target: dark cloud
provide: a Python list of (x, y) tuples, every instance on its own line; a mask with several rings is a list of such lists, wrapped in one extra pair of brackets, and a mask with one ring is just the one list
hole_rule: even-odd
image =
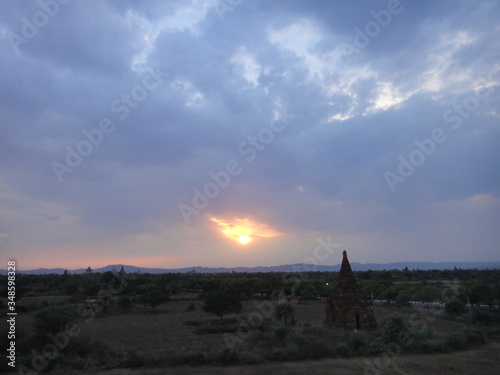
[[(496, 1), (401, 1), (397, 11), (364, 46), (357, 45), (357, 33), (376, 19), (372, 14), (398, 5), (395, 1), (337, 3), (326, 1), (244, 1), (222, 16), (207, 2), (72, 1), (62, 6), (28, 39), (22, 26), (43, 10), (37, 2), (4, 1), (0, 6), (1, 49), (0, 73), (0, 189), (7, 203), (0, 208), (2, 233), (9, 233), (9, 250), (26, 258), (30, 252), (66, 249), (68, 256), (82, 248), (115, 248), (117, 258), (138, 249), (151, 255), (180, 256), (179, 265), (191, 266), (203, 247), (219, 247), (208, 216), (249, 217), (285, 234), (274, 242), (275, 251), (247, 259), (248, 264), (287, 263), (281, 250), (292, 245), (290, 257), (308, 256), (307, 236), (331, 235), (348, 248), (362, 247), (367, 261), (413, 260), (422, 246), (431, 260), (456, 259), (492, 259), (498, 236), (491, 231), (499, 222), (492, 208), (499, 206), (498, 129), (499, 88), (497, 19), (500, 9)], [(191, 204), (196, 190), (202, 190), (233, 159), (241, 170), (186, 226), (178, 204)], [(60, 181), (52, 163), (67, 164), (68, 148), (85, 150), (86, 135), (108, 118), (113, 130), (102, 134), (102, 138)], [(441, 129), (445, 139), (424, 152), (417, 146)], [(420, 162), (403, 176), (397, 169), (413, 156)], [(468, 253), (473, 238), (483, 253)], [(14, 34), (28, 40), (15, 46)], [(399, 180), (388, 183), (387, 172)], [(349, 44), (356, 52), (338, 49)], [(293, 245), (292, 236), (305, 242)], [(293, 115), (283, 121), (283, 113)], [(273, 124), (283, 129), (274, 132)]]

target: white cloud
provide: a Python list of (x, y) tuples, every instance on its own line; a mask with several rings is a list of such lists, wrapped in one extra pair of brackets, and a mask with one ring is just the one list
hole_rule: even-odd
[(262, 70), (262, 67), (258, 64), (253, 56), (243, 47), (241, 47), (236, 54), (234, 54), (230, 61), (235, 64), (239, 67), (239, 72), (245, 79), (248, 82), (254, 87), (257, 87), (259, 84), (258, 80)]

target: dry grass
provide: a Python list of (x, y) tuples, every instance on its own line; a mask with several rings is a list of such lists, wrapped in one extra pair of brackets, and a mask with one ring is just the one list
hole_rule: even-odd
[[(217, 330), (219, 319), (204, 312), (202, 308), (203, 302), (197, 301), (180, 300), (168, 302), (156, 308), (154, 314), (147, 306), (137, 306), (129, 312), (102, 316), (80, 324), (82, 331), (78, 339), (91, 341), (97, 340), (124, 354), (131, 352), (157, 359), (166, 366), (166, 358), (188, 354), (203, 354), (204, 358), (217, 357), (226, 346), (223, 334), (196, 334), (199, 329)], [(88, 374), (115, 375), (198, 374), (236, 374), (241, 375), (262, 373), (275, 374), (303, 374), (309, 372), (316, 374), (331, 374), (335, 368), (335, 374), (364, 374), (367, 358), (359, 357), (349, 359), (341, 358), (294, 362), (277, 362), (238, 366), (181, 366), (154, 368), (154, 360), (147, 363), (150, 367), (141, 367), (136, 370), (122, 368), (99, 372), (91, 371), (61, 370), (61, 373), (79, 375)], [(496, 374), (500, 371), (498, 357), (500, 350), (500, 343), (490, 343), (471, 350), (435, 355), (403, 355), (396, 358), (381, 374)], [(327, 329), (322, 326), (325, 313), (324, 302), (312, 301), (308, 303), (296, 306), (296, 318), (302, 330), (300, 334), (307, 337), (309, 345), (334, 345), (341, 338), (348, 334), (342, 329)], [(435, 332), (446, 333), (457, 331), (471, 325), (466, 322), (438, 318), (418, 313), (417, 318)], [(277, 344), (269, 341), (256, 342), (246, 338), (238, 348), (244, 354), (258, 356), (261, 363)], [(235, 328), (245, 322), (249, 314), (259, 311), (254, 301), (244, 301), (241, 314), (230, 314), (225, 317), (225, 328)], [(387, 315), (398, 314), (407, 319), (418, 311), (411, 308), (400, 309), (379, 305), (375, 309), (376, 317), (379, 322)], [(19, 328), (28, 333), (32, 321), (31, 314), (23, 314), (19, 320)], [(270, 338), (273, 334), (277, 324), (263, 334)], [(196, 309), (190, 312), (186, 311), (189, 303), (194, 303)], [(369, 357), (372, 362), (376, 357)], [(369, 371), (365, 374), (376, 374)]]
[[(376, 374), (370, 371), (366, 372), (366, 364), (362, 358), (354, 358), (350, 359), (329, 359), (310, 361), (276, 363), (245, 366), (231, 366), (225, 367), (203, 366), (195, 367), (187, 366), (158, 369), (139, 369), (135, 370), (121, 369), (99, 372), (99, 375), (202, 375), (208, 374), (237, 375), (271, 374), (276, 375), (301, 375), (305, 374), (326, 375), (336, 374), (341, 375), (364, 374)], [(450, 374), (459, 375), (472, 375), (476, 374), (487, 375), (497, 375), (500, 370), (500, 364), (498, 357), (500, 350), (500, 344), (494, 343), (477, 349), (461, 352), (436, 355), (407, 355), (396, 358), (389, 367), (381, 371), (380, 374), (389, 375), (399, 375), (403, 374), (414, 375), (429, 375), (433, 374), (446, 375)], [(69, 372), (68, 375), (78, 375), (89, 374), (85, 372)]]

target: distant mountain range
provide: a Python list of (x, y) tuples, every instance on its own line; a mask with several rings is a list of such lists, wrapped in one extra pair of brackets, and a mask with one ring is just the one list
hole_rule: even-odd
[[(199, 273), (220, 273), (237, 272), (241, 273), (246, 272), (250, 273), (263, 272), (293, 272), (316, 271), (340, 271), (340, 264), (334, 265), (325, 265), (297, 264), (290, 265), (270, 266), (217, 268), (196, 266), (192, 267), (172, 269), (160, 268), (148, 268), (117, 264), (95, 269), (94, 268), (93, 272), (119, 271), (123, 265), (125, 273), (133, 273), (137, 272), (144, 273), (186, 273), (193, 270)], [(355, 271), (380, 270), (403, 270), (406, 266), (410, 270), (416, 269), (423, 270), (450, 270), (456, 267), (460, 269), (500, 269), (500, 262), (397, 262), (384, 264), (370, 263), (351, 263), (351, 267)], [(33, 270), (19, 271), (16, 272), (23, 274), (62, 274), (65, 270), (62, 268), (46, 269), (45, 267)], [(80, 274), (85, 272), (86, 268), (82, 268), (74, 270), (67, 270), (72, 274)], [(7, 270), (0, 270), (0, 274), (6, 274)]]

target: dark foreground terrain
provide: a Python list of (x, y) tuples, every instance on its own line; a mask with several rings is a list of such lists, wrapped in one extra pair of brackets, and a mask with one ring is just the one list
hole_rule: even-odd
[(454, 374), (459, 375), (471, 375), (475, 374), (496, 375), (500, 372), (500, 343), (493, 343), (472, 350), (434, 355), (403, 355), (397, 358), (385, 369), (379, 372), (369, 369), (362, 358), (339, 359), (327, 359), (311, 361), (290, 362), (237, 366), (214, 367), (210, 366), (187, 366), (168, 368), (135, 369), (120, 369), (98, 372), (79, 371), (66, 373), (70, 375), (96, 374), (103, 375), (161, 375), (165, 374), (178, 375), (195, 375), (210, 374), (233, 375), (273, 374), (293, 375), (312, 374), (316, 375), (331, 374), (345, 375), (358, 374), (382, 374), (389, 375), (414, 374), (429, 375), (433, 374), (440, 375)]
[[(325, 311), (323, 301), (313, 301), (295, 306), (296, 324), (288, 326), (270, 317), (260, 325), (242, 333), (237, 332), (249, 327), (248, 322), (263, 301), (256, 300), (244, 301), (241, 313), (225, 315), (222, 333), (219, 319), (203, 311), (203, 302), (198, 300), (172, 300), (152, 310), (148, 305), (136, 304), (125, 312), (110, 308), (107, 314), (97, 314), (95, 318), (79, 321), (80, 333), (75, 339), (77, 346), (63, 350), (66, 359), (46, 370), (53, 374), (100, 374), (105, 375), (138, 374), (239, 374), (389, 374), (500, 374), (500, 341), (490, 333), (498, 331), (496, 324), (480, 324), (468, 321), (467, 316), (451, 317), (441, 313), (439, 309), (398, 308), (382, 304), (375, 307), (377, 322), (383, 322), (386, 317), (397, 316), (412, 324), (411, 331), (416, 343), (401, 353), (375, 352), (383, 327), (375, 332), (348, 332), (338, 328), (328, 328), (323, 325)], [(449, 335), (467, 331), (481, 333), (483, 340), (457, 347)], [(29, 313), (21, 315), (18, 325), (27, 343), (32, 342), (33, 315)], [(191, 303), (195, 309), (186, 310)], [(29, 357), (24, 357), (25, 363), (29, 363)]]

